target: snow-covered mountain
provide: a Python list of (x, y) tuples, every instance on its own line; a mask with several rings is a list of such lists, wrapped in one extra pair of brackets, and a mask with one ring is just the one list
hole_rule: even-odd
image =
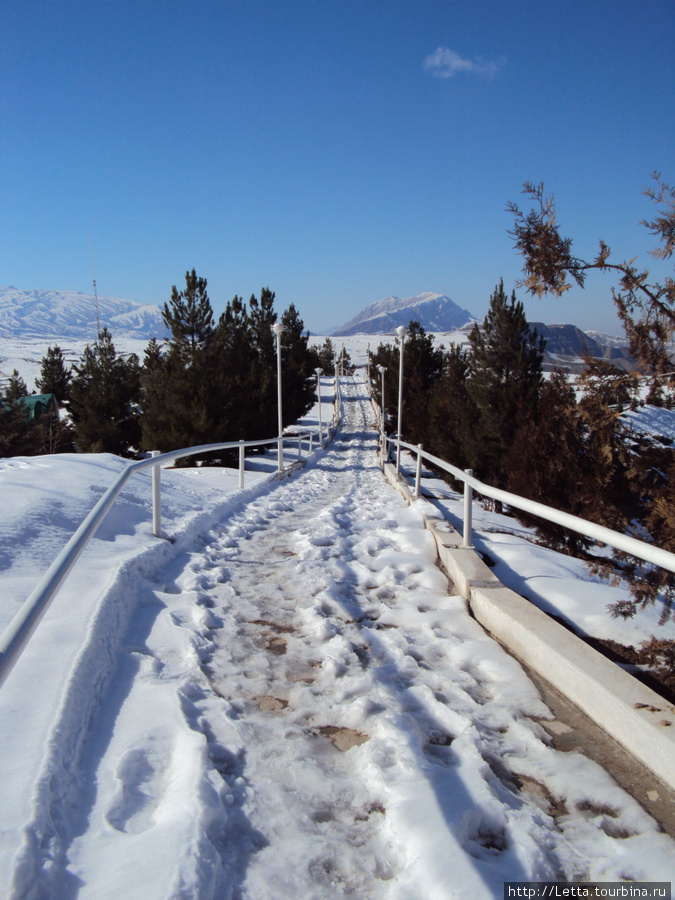
[[(0, 338), (33, 337), (84, 339), (94, 341), (97, 335), (97, 309), (95, 297), (84, 293), (41, 290), (26, 291), (11, 287), (0, 288)], [(167, 335), (159, 307), (151, 304), (142, 305), (132, 301), (113, 298), (98, 297), (98, 314), (100, 327), (107, 326), (114, 338), (130, 338), (150, 340), (153, 336), (161, 339)]]
[(437, 293), (426, 292), (409, 298), (388, 297), (370, 305), (359, 314), (344, 325), (333, 332), (333, 336), (344, 336), (362, 333), (367, 334), (391, 333), (399, 325), (408, 325), (411, 320), (417, 321), (429, 332), (443, 332), (454, 331), (475, 320), (475, 316), (467, 310), (461, 308), (448, 297)]

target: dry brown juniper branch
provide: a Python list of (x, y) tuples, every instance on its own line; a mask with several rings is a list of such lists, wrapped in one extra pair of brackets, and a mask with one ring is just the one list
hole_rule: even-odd
[[(675, 279), (667, 277), (661, 282), (649, 282), (649, 271), (636, 268), (635, 259), (610, 263), (610, 247), (600, 240), (598, 254), (591, 262), (572, 255), (572, 239), (561, 236), (557, 220), (554, 196), (545, 196), (543, 183), (535, 184), (527, 182), (522, 191), (531, 200), (532, 208), (526, 213), (516, 203), (508, 202), (507, 209), (514, 217), (514, 228), (508, 232), (515, 242), (515, 247), (524, 259), (524, 277), (518, 284), (530, 293), (540, 297), (549, 292), (559, 297), (572, 287), (572, 282), (584, 288), (587, 272), (595, 270), (616, 272), (619, 276), (618, 286), (612, 288), (612, 296), (621, 322), (629, 340), (631, 353), (640, 361), (644, 370), (650, 374), (661, 375), (672, 369), (667, 347), (675, 332)], [(675, 248), (675, 188), (662, 180), (659, 172), (652, 174), (654, 185), (643, 192), (658, 207), (659, 215), (640, 222), (659, 238), (660, 244), (650, 252), (654, 259), (663, 260), (670, 258)]]

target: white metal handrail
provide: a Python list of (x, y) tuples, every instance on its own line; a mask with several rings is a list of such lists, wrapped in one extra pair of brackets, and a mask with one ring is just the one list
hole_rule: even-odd
[[(161, 466), (177, 459), (229, 449), (239, 448), (240, 477), (239, 484), (243, 488), (243, 452), (245, 448), (277, 444), (279, 439), (275, 437), (271, 439), (214, 443), (153, 455), (149, 458), (129, 463), (88, 514), (17, 612), (0, 637), (0, 687), (5, 681), (70, 571), (107, 514), (131, 475), (148, 468), (153, 468), (153, 535), (161, 537), (160, 492), (160, 478)], [(303, 440), (309, 439), (311, 452), (314, 432), (304, 432), (288, 437), (298, 441), (300, 457)], [(335, 413), (333, 419), (333, 434), (340, 420), (341, 408), (338, 388)]]
[[(421, 446), (399, 441), (394, 437), (385, 437), (388, 443), (410, 451), (440, 469), (447, 472), (465, 485), (465, 514), (463, 534), (463, 543), (465, 547), (471, 546), (471, 522), (470, 515), (472, 490), (512, 507), (559, 525), (593, 540), (629, 554), (654, 565), (675, 573), (675, 554), (641, 540), (615, 531), (577, 516), (567, 513), (546, 505), (485, 484), (474, 477), (471, 470), (464, 471), (423, 450)], [(416, 495), (419, 496), (420, 467), (418, 465), (416, 481)]]

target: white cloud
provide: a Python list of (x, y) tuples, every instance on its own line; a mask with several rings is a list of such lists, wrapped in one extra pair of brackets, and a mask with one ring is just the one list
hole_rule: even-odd
[(494, 76), (504, 64), (505, 60), (491, 61), (478, 57), (474, 60), (462, 58), (458, 53), (445, 47), (439, 47), (424, 60), (424, 69), (439, 78), (449, 78), (464, 72), (490, 78)]

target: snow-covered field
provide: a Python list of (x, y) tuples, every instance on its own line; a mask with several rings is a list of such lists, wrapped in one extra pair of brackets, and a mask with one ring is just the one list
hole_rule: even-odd
[[(516, 662), (480, 629), (435, 565), (431, 536), (423, 528), (419, 508), (406, 506), (377, 469), (372, 413), (362, 383), (346, 383), (345, 425), (326, 454), (315, 454), (304, 469), (281, 481), (269, 481), (275, 460), (258, 462), (240, 494), (235, 473), (216, 468), (163, 472), (163, 526), (174, 542), (151, 537), (150, 475), (135, 475), (74, 569), (0, 693), (2, 795), (0, 801), (0, 895), (9, 897), (90, 898), (396, 898), (501, 897), (504, 880), (670, 880), (675, 872), (675, 844), (599, 766), (577, 753), (561, 753), (552, 747), (550, 714)], [(103, 454), (0, 460), (0, 613), (3, 627), (74, 529), (125, 463)], [(655, 616), (619, 626), (603, 610), (622, 591), (592, 578), (584, 565), (535, 546), (515, 520), (476, 507), (476, 543), (495, 560), (498, 577), (589, 631), (633, 642), (656, 631)], [(453, 522), (462, 504), (445, 486), (432, 482)], [(317, 409), (306, 422), (318, 426)]]
[[(75, 338), (38, 338), (17, 336), (15, 337), (1, 337), (0, 342), (0, 390), (15, 368), (26, 382), (29, 392), (35, 388), (35, 380), (40, 374), (41, 359), (46, 355), (49, 346), (58, 345), (61, 349), (67, 364), (78, 363), (86, 345), (93, 342)], [(359, 366), (366, 366), (368, 356), (368, 349), (375, 353), (380, 343), (393, 343), (395, 336), (379, 335), (355, 335), (342, 338), (330, 338), (337, 352), (344, 346), (350, 354), (353, 364)], [(142, 363), (148, 340), (125, 337), (117, 338), (113, 332), (113, 342), (118, 353), (128, 354), (134, 352)], [(434, 335), (436, 346), (446, 348), (453, 343), (466, 343), (469, 339), (466, 331)], [(326, 340), (325, 336), (311, 335), (310, 345), (320, 347)]]

